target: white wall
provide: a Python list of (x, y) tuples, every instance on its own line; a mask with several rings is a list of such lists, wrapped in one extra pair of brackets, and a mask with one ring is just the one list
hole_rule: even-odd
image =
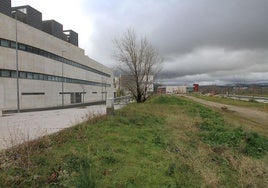
[[(63, 57), (106, 73), (112, 76), (108, 77), (76, 67), (35, 54), (34, 54), (18, 50), (18, 58), (19, 70), (33, 72), (58, 76), (62, 76), (62, 64), (63, 66), (63, 76), (65, 77), (90, 81), (111, 84), (111, 87), (106, 87), (107, 97), (112, 97), (115, 90), (113, 87), (113, 79), (112, 70), (84, 55), (84, 50), (78, 47), (25, 24), (18, 21), (17, 23), (18, 33), (18, 41), (22, 43), (36, 47), (58, 55)], [(61, 82), (57, 82), (25, 79), (19, 79), (20, 90), (20, 104), (22, 109), (58, 106), (62, 105), (61, 90)], [(17, 105), (16, 78), (6, 78), (0, 77), (0, 109), (3, 108), (7, 110), (16, 109)], [(102, 93), (106, 89), (100, 86), (84, 85), (80, 84), (64, 83), (64, 92), (87, 92), (84, 96), (84, 102), (90, 102), (104, 100)], [(0, 38), (2, 38), (15, 41), (15, 35), (16, 21), (13, 19), (0, 13)], [(16, 53), (15, 49), (0, 47), (0, 69), (16, 70)], [(21, 95), (24, 92), (28, 93), (31, 92), (44, 92), (46, 95)], [(64, 104), (70, 104), (70, 94), (64, 94)], [(91, 92), (98, 92), (96, 94)]]

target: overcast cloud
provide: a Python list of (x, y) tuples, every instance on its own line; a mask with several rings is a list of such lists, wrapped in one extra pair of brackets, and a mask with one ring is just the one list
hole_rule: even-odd
[(86, 50), (86, 54), (103, 64), (113, 68), (117, 62), (112, 58), (113, 48), (112, 40), (120, 35), (128, 28), (133, 28), (139, 33), (146, 36), (159, 51), (164, 60), (163, 69), (162, 73), (157, 79), (163, 83), (170, 84), (191, 84), (195, 82), (203, 84), (221, 84), (243, 82), (247, 83), (256, 82), (268, 82), (268, 0), (134, 0), (83, 0), (69, 1), (59, 0), (55, 1), (51, 0), (36, 1), (32, 0), (13, 0), (12, 5), (14, 6), (27, 4), (41, 11), (44, 19), (54, 19), (62, 23), (65, 29), (73, 29), (79, 33), (80, 46)]

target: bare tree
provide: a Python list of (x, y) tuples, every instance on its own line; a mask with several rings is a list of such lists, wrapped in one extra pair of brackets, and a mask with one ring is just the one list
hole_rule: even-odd
[(145, 102), (149, 95), (148, 90), (153, 84), (153, 77), (160, 71), (161, 67), (162, 60), (157, 52), (149, 42), (146, 37), (142, 37), (138, 39), (137, 35), (133, 29), (128, 29), (121, 39), (114, 39), (115, 49), (115, 53), (114, 51), (115, 59), (120, 62), (118, 67), (121, 72), (127, 79), (126, 87), (131, 93), (138, 103)]

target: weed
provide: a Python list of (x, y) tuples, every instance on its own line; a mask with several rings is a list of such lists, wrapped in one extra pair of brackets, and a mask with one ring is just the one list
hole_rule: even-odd
[(118, 162), (118, 161), (114, 155), (107, 153), (105, 155), (104, 153), (101, 157), (101, 160), (105, 162), (107, 164), (113, 164), (117, 162)]
[(80, 168), (78, 172), (79, 176), (74, 180), (74, 183), (76, 187), (85, 188), (94, 188), (96, 186), (96, 182), (95, 177), (93, 173), (93, 167), (91, 162), (87, 157), (83, 157), (85, 158), (82, 158), (80, 164)]
[(170, 176), (174, 175), (176, 167), (177, 166), (173, 163), (169, 165), (167, 172), (168, 175)]

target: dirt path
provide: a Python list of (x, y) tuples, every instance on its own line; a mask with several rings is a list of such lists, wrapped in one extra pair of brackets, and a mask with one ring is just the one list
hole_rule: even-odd
[(243, 107), (239, 107), (230, 105), (213, 102), (197, 98), (190, 96), (185, 96), (197, 102), (205, 105), (210, 107), (222, 109), (228, 109), (228, 111), (232, 111), (237, 113), (241, 116), (245, 118), (250, 120), (268, 127), (268, 113), (252, 109)]

